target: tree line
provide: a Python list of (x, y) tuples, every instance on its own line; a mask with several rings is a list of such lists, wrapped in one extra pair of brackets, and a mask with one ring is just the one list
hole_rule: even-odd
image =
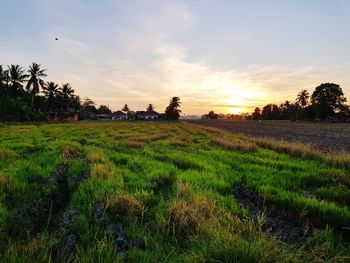
[[(298, 93), (294, 102), (289, 101), (287, 100), (279, 105), (272, 103), (270, 103), (261, 108), (257, 107), (254, 110), (251, 114), (246, 113), (238, 115), (224, 116), (226, 118), (242, 119), (265, 120), (325, 120), (348, 121), (350, 120), (350, 110), (349, 106), (345, 104), (347, 101), (341, 88), (338, 84), (330, 83), (324, 83), (315, 88), (315, 89), (311, 95), (307, 90), (302, 90)], [(213, 111), (211, 111), (207, 114), (202, 116), (202, 118), (209, 119), (219, 119), (224, 115), (217, 114)]]
[(80, 106), (80, 97), (75, 94), (74, 90), (68, 82), (60, 85), (54, 82), (44, 80), (47, 76), (47, 69), (42, 69), (40, 64), (32, 63), (28, 70), (24, 70), (20, 65), (13, 65), (7, 66), (7, 70), (0, 64), (0, 121), (35, 121), (46, 120), (48, 112), (55, 111), (66, 112), (79, 110)]
[[(27, 71), (19, 65), (12, 64), (6, 68), (0, 65), (0, 122), (9, 121), (47, 121), (50, 113), (55, 112), (61, 113), (74, 112), (79, 112), (80, 119), (87, 118), (92, 114), (108, 114), (113, 112), (105, 105), (100, 105), (97, 109), (95, 102), (87, 97), (82, 103), (80, 96), (76, 95), (74, 90), (69, 83), (59, 84), (52, 81), (46, 81), (47, 74), (47, 70), (41, 68), (41, 65), (33, 62)], [(165, 118), (171, 120), (179, 118), (181, 112), (180, 107), (181, 103), (179, 97), (172, 97), (165, 111)], [(153, 105), (149, 104), (147, 110), (154, 111)], [(124, 109), (129, 113), (130, 109)]]
[[(113, 113), (111, 109), (106, 105), (100, 105), (97, 109), (95, 102), (88, 98), (87, 97), (83, 103), (82, 102), (81, 112), (86, 116), (82, 116), (82, 118), (89, 118), (89, 116), (91, 116), (101, 114), (111, 114)], [(165, 119), (172, 120), (176, 120), (179, 118), (182, 111), (180, 110), (181, 104), (183, 102), (181, 102), (179, 97), (172, 97), (169, 102), (169, 105), (166, 107), (164, 115)], [(125, 104), (120, 111), (126, 114), (132, 119), (135, 114), (135, 112), (127, 105), (129, 104)], [(147, 113), (148, 112), (155, 112), (155, 108), (152, 104), (148, 104), (146, 108)]]

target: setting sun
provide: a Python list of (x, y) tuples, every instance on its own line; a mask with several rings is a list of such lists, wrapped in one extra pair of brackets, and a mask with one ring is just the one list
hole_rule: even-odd
[(228, 111), (229, 109), (229, 113), (234, 114), (238, 114), (244, 112), (244, 109), (242, 108), (229, 108)]

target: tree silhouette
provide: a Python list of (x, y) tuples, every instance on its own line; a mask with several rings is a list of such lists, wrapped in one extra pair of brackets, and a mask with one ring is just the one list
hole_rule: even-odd
[(44, 80), (42, 78), (47, 76), (48, 75), (44, 72), (47, 70), (43, 69), (40, 69), (40, 65), (36, 63), (33, 62), (28, 71), (29, 75), (29, 79), (26, 86), (27, 91), (31, 93), (32, 97), (31, 102), (31, 109), (33, 109), (34, 98), (36, 94), (38, 94), (40, 91), (40, 87), (43, 88), (45, 84)]
[(257, 107), (253, 110), (255, 111), (252, 113), (252, 118), (255, 120), (257, 120), (261, 118), (261, 111), (259, 107)]
[(130, 109), (126, 103), (122, 109), (122, 111), (127, 113), (131, 110)]
[(23, 95), (24, 91), (23, 88), (23, 84), (26, 80), (28, 76), (28, 75), (25, 74), (25, 72), (21, 66), (17, 65), (12, 65), (8, 67), (8, 82), (10, 86), (11, 89), (10, 94), (17, 97)]
[(147, 107), (147, 111), (149, 112), (153, 112), (155, 108), (154, 107), (152, 104), (149, 104)]
[(7, 86), (9, 78), (8, 74), (8, 70), (4, 70), (1, 64), (0, 66), (0, 96), (2, 96), (6, 94), (7, 90)]
[(173, 120), (177, 120), (180, 116), (181, 111), (179, 108), (181, 104), (180, 99), (179, 97), (173, 97), (170, 101), (170, 102), (165, 111), (165, 113), (166, 119)]
[(347, 100), (344, 95), (342, 90), (338, 84), (330, 83), (324, 83), (317, 87), (316, 88), (311, 97), (311, 101), (314, 108), (317, 116), (321, 119), (326, 119), (326, 118), (334, 116), (336, 112), (340, 112), (345, 110), (348, 108), (344, 104)]
[(65, 109), (65, 111), (69, 111), (69, 107), (70, 107), (72, 103), (71, 104), (71, 99), (74, 98), (74, 90), (69, 83), (66, 83), (65, 85), (64, 83), (60, 89), (62, 98), (63, 105), (62, 105)]
[(48, 104), (48, 108), (51, 110), (53, 110), (57, 108), (57, 98), (60, 94), (60, 90), (59, 89), (58, 84), (57, 84), (53, 82), (47, 82), (45, 86), (44, 84), (43, 91), (44, 95)]
[(304, 107), (308, 105), (309, 97), (310, 97), (308, 92), (307, 90), (304, 90), (300, 91), (297, 95), (296, 102), (302, 107)]
[(206, 116), (207, 119), (218, 119), (219, 117), (220, 116), (213, 111), (209, 111), (209, 112)]
[(263, 107), (262, 113), (262, 117), (265, 119), (274, 120), (274, 119), (278, 119), (280, 114), (279, 107), (275, 104), (267, 104), (267, 105)]
[(97, 110), (99, 114), (108, 114), (112, 113), (108, 106), (106, 105), (100, 105), (100, 106)]

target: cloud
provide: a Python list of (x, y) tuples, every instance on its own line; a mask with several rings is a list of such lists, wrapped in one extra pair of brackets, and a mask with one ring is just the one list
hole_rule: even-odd
[[(349, 93), (350, 81), (348, 74), (350, 65), (328, 66), (275, 64), (271, 65), (251, 65), (246, 67), (221, 70), (205, 62), (191, 59), (191, 49), (180, 43), (179, 37), (196, 23), (196, 16), (185, 3), (178, 1), (154, 1), (148, 0), (123, 2), (129, 9), (131, 19), (119, 20), (113, 16), (109, 17), (107, 30), (101, 27), (90, 27), (90, 22), (79, 28), (84, 32), (77, 31), (71, 17), (77, 9), (83, 12), (85, 17), (93, 16), (95, 11), (86, 1), (70, 1), (36, 0), (46, 14), (49, 22), (51, 17), (54, 22), (47, 27), (45, 35), (46, 43), (45, 50), (41, 50), (44, 58), (39, 62), (49, 69), (49, 78), (58, 82), (70, 82), (79, 95), (93, 99), (99, 104), (109, 104), (111, 108), (116, 109), (127, 103), (134, 109), (142, 109), (152, 102), (160, 112), (165, 108), (171, 96), (179, 96), (183, 102), (183, 112), (187, 114), (207, 112), (212, 109), (219, 112), (229, 111), (231, 107), (251, 110), (256, 106), (262, 106), (270, 102), (279, 103), (287, 99), (293, 101), (298, 91), (305, 88), (310, 91), (323, 82), (336, 82), (345, 88), (345, 93)], [(17, 51), (8, 47), (6, 59), (14, 58)], [(113, 6), (114, 1), (107, 1), (107, 4)], [(54, 40), (57, 34), (60, 41)]]

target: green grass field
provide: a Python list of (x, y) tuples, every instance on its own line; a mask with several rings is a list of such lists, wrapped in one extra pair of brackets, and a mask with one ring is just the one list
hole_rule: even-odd
[[(58, 124), (26, 125), (5, 125), (0, 127), (0, 262), (253, 262), (350, 262), (350, 159), (348, 155), (324, 155), (304, 145), (295, 145), (225, 133), (216, 129), (203, 128), (184, 122), (85, 122)], [(277, 231), (269, 229), (269, 219), (274, 220), (269, 210), (279, 211), (290, 216), (290, 221), (296, 218), (301, 222), (303, 235), (296, 240), (281, 239)], [(238, 202), (234, 192), (238, 186), (255, 197)], [(251, 207), (260, 209), (256, 217)], [(251, 204), (255, 199), (260, 204)], [(285, 227), (287, 232), (290, 222)]]

